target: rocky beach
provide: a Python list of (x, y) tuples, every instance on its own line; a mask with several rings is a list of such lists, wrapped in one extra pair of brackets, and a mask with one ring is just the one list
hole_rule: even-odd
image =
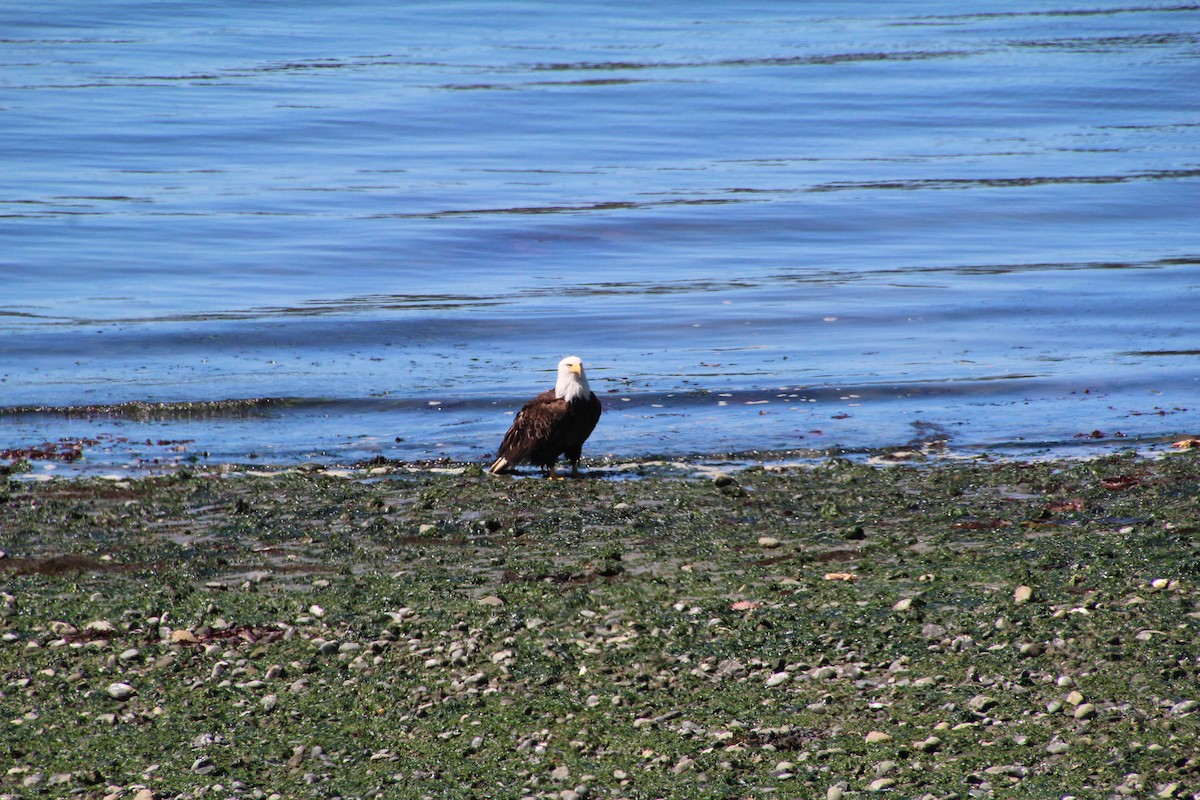
[(415, 466), (382, 460), (337, 472), (316, 466), (271, 472), (232, 467), (131, 480), (21, 480), (17, 472), (0, 485), (0, 759), (0, 797), (164, 798), (411, 797), (651, 798), (864, 797), (1200, 797), (1200, 643), (1200, 461), (1193, 449), (1150, 458), (1128, 454), (1083, 461), (945, 463), (879, 466), (834, 459), (803, 465), (767, 464), (720, 472), (685, 463), (596, 465), (584, 480), (496, 479), (474, 466)]

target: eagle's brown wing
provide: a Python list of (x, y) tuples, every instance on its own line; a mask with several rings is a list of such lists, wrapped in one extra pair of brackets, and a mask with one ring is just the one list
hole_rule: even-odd
[(568, 404), (555, 396), (554, 390), (548, 390), (529, 401), (517, 414), (512, 425), (504, 437), (497, 453), (497, 458), (490, 470), (494, 472), (501, 472), (512, 466), (529, 461), (543, 465), (551, 463), (564, 448), (560, 441), (563, 434), (563, 422), (568, 413)]
[(563, 454), (575, 467), (581, 456), (582, 446), (596, 427), (602, 412), (601, 402), (593, 392), (588, 399), (575, 401), (571, 410), (571, 433)]

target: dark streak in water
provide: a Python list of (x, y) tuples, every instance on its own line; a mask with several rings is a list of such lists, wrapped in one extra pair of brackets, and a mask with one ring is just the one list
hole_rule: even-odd
[(1199, 33), (1184, 33), (1098, 37), (1021, 41), (1012, 42), (1012, 46), (1019, 47), (1078, 51), (1089, 50), (1104, 52), (1116, 49), (1126, 49), (1134, 47), (1157, 46), (1195, 43), (1200, 37)]
[(1145, 350), (1143, 351), (1126, 351), (1119, 354), (1123, 356), (1136, 357), (1156, 357), (1179, 356), (1200, 356), (1200, 350)]
[(983, 187), (1000, 188), (1069, 184), (1114, 184), (1143, 181), (1188, 179), (1200, 176), (1200, 169), (1150, 171), (1125, 175), (1064, 176), (1047, 177), (935, 179), (919, 179), (896, 181), (855, 182), (851, 181), (827, 183), (810, 188), (809, 192), (824, 192), (866, 189), (871, 190), (957, 190)]
[[(487, 411), (516, 408), (523, 402), (524, 396), (475, 395), (458, 399), (430, 399), (426, 397), (369, 397), (335, 398), (303, 397), (251, 398), (196, 402), (132, 402), (108, 405), (0, 407), (0, 419), (28, 415), (56, 415), (69, 418), (99, 416), (145, 421), (234, 418), (319, 411), (332, 414), (377, 411), (437, 412), (442, 411)], [(863, 401), (874, 399), (987, 395), (1003, 394), (1007, 385), (1012, 391), (1028, 388), (1029, 382), (1042, 379), (1032, 374), (1001, 374), (950, 380), (922, 379), (901, 383), (893, 382), (803, 386), (779, 386), (718, 392), (702, 388), (671, 392), (603, 390), (604, 403), (622, 409), (690, 409), (718, 405), (738, 406), (775, 403), (784, 405), (811, 402), (833, 404), (852, 396)], [(717, 377), (717, 373), (692, 373), (676, 377)]]
[(743, 201), (725, 198), (692, 198), (649, 202), (615, 201), (575, 205), (515, 207), (511, 208), (491, 208), (446, 210), (427, 212), (384, 214), (367, 215), (366, 219), (433, 219), (466, 216), (491, 215), (506, 215), (573, 214), (597, 211), (625, 210), (665, 206), (688, 206), (729, 204)]
[(42, 321), (48, 326), (89, 326), (103, 324), (183, 323), (205, 321), (240, 321), (271, 318), (297, 318), (335, 316), (380, 311), (444, 311), (507, 307), (548, 297), (595, 297), (715, 294), (731, 291), (762, 289), (783, 285), (808, 285), (835, 286), (872, 281), (886, 281), (887, 285), (899, 286), (896, 276), (933, 275), (1003, 275), (1036, 272), (1064, 272), (1094, 270), (1152, 270), (1169, 266), (1199, 264), (1200, 257), (1178, 257), (1148, 262), (1057, 262), (1005, 264), (986, 264), (880, 269), (870, 272), (817, 269), (725, 279), (700, 278), (671, 281), (610, 281), (527, 289), (492, 295), (438, 293), (434, 294), (375, 294), (312, 300), (300, 306), (271, 306), (140, 317), (100, 318), (53, 317), (0, 308), (0, 317), (26, 318)]
[(1073, 17), (1112, 16), (1124, 14), (1188, 12), (1200, 10), (1200, 5), (1179, 5), (1175, 6), (1138, 6), (1111, 8), (1081, 9), (1058, 9), (1031, 11), (986, 12), (918, 17), (893, 23), (898, 26), (909, 24), (927, 24), (931, 22), (1006, 19), (1016, 19), (1030, 17)]
[(718, 67), (779, 67), (821, 65), (882, 61), (907, 61), (965, 57), (973, 55), (972, 51), (958, 50), (940, 51), (868, 52), (821, 55), (728, 59), (707, 61), (651, 62), (629, 62), (623, 61), (560, 63), (546, 63), (534, 65), (532, 69), (536, 71), (614, 71), (656, 69), (684, 69)]

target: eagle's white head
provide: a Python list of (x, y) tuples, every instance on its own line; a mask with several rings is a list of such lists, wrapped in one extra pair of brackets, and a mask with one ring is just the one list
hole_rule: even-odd
[(560, 361), (558, 365), (555, 392), (556, 397), (563, 399), (569, 402), (578, 399), (586, 399), (592, 395), (583, 367), (582, 360), (577, 356), (568, 356)]

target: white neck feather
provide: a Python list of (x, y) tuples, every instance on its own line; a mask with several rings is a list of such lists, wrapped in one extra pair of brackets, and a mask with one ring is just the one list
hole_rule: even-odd
[(584, 374), (576, 375), (566, 369), (559, 369), (555, 390), (555, 396), (569, 402), (579, 399), (585, 399), (591, 396), (592, 392)]

